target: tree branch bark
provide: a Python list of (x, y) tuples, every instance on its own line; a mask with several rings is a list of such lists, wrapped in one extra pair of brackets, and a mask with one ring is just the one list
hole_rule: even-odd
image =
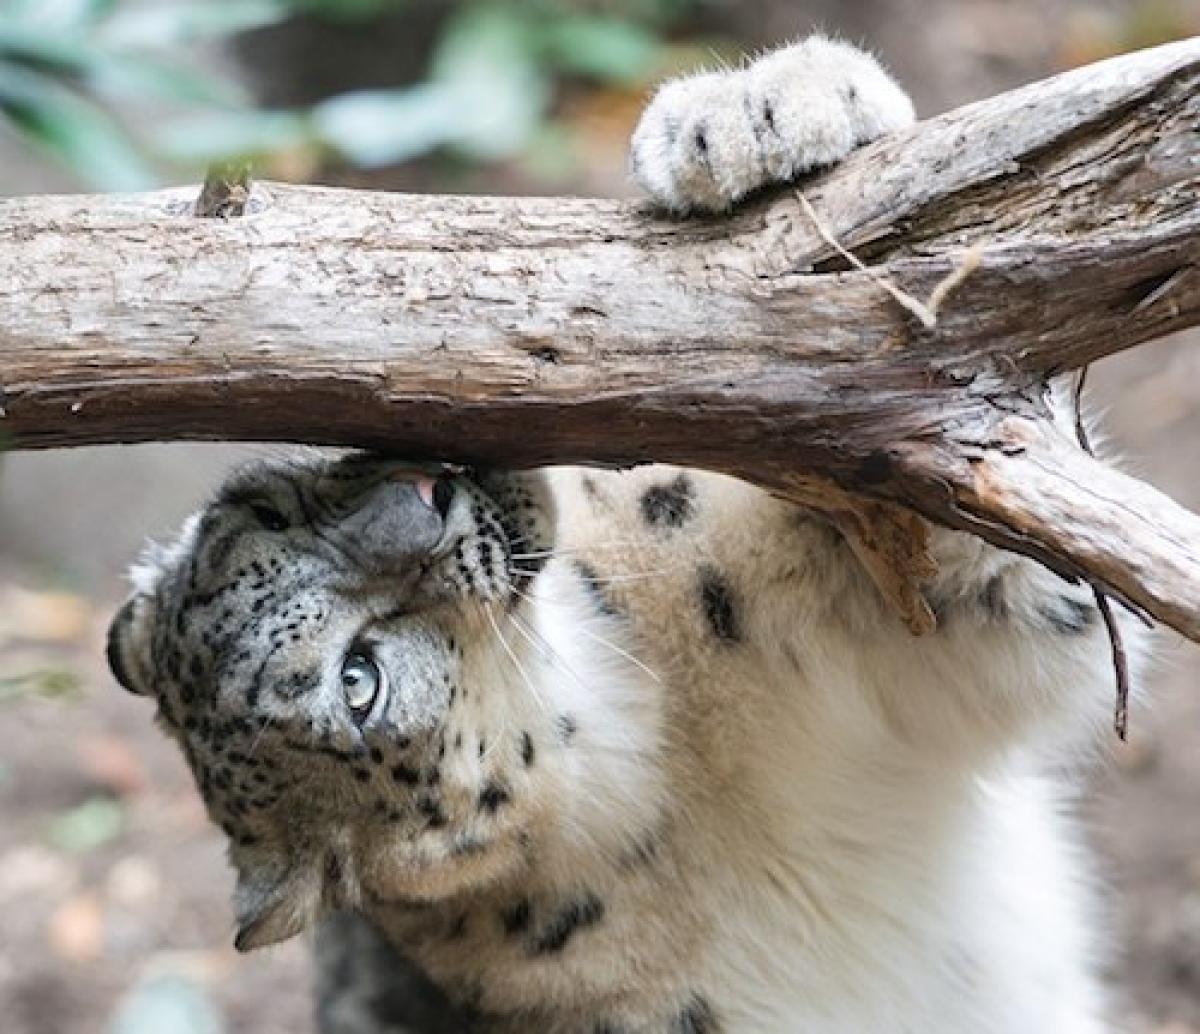
[[(915, 631), (929, 625), (916, 587), (926, 569), (918, 531), (897, 506), (1035, 557), (1067, 576), (1083, 577), (1200, 641), (1200, 521), (1160, 494), (1082, 455), (1047, 423), (1046, 378), (1200, 321), (1200, 39), (1103, 62), (952, 112), (862, 150), (803, 188), (811, 213), (791, 189), (755, 201), (730, 219), (671, 221), (627, 203), (589, 200), (403, 196), (272, 185), (258, 186), (242, 219), (195, 219), (193, 190), (128, 197), (33, 198), (0, 203), (0, 432), (18, 449), (168, 439), (285, 440), (375, 447), (417, 455), (502, 464), (679, 462), (733, 473), (835, 514)], [(880, 286), (881, 278), (919, 300), (976, 259), (927, 328)], [(830, 234), (869, 267), (857, 269), (829, 242)]]

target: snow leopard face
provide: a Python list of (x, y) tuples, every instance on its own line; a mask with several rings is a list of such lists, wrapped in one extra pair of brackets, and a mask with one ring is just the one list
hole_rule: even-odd
[[(297, 933), (326, 908), (470, 883), (517, 856), (522, 809), (506, 807), (509, 783), (496, 771), (476, 787), (442, 787), (439, 769), (453, 731), (456, 699), (468, 692), (471, 643), (487, 634), (494, 610), (521, 606), (524, 586), (551, 545), (550, 495), (537, 474), (473, 475), (356, 453), (344, 458), (307, 458), (265, 463), (231, 477), (208, 506), (189, 520), (177, 542), (151, 556), (135, 574), (136, 590), (110, 626), (108, 656), (115, 676), (127, 689), (156, 698), (159, 718), (186, 756), (210, 814), (227, 834), (238, 874), (239, 947), (247, 950)], [(398, 875), (413, 882), (401, 890), (387, 882)]]

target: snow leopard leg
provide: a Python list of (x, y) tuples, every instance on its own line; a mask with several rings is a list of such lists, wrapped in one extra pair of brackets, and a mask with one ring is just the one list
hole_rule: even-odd
[(321, 1034), (471, 1034), (471, 1023), (458, 1014), (412, 964), (400, 956), (364, 917), (350, 912), (339, 913), (320, 924), (316, 942), (316, 1001), (317, 1027)]

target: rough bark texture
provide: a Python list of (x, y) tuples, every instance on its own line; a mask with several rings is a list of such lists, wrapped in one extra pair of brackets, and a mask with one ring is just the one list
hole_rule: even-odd
[[(425, 456), (509, 464), (677, 462), (724, 470), (841, 514), (867, 559), (885, 557), (875, 577), (917, 631), (928, 623), (914, 586), (924, 567), (918, 535), (898, 530), (896, 504), (1018, 550), (1130, 600), (1195, 640), (1200, 638), (1200, 521), (1156, 492), (1081, 455), (1045, 424), (1045, 379), (1200, 320), (1200, 39), (1097, 64), (948, 114), (864, 149), (803, 188), (825, 228), (872, 268), (851, 269), (789, 189), (755, 201), (730, 219), (671, 222), (632, 204), (589, 200), (401, 196), (270, 185), (258, 187), (242, 219), (195, 219), (193, 191), (118, 198), (36, 198), (0, 204), (0, 433), (19, 448), (170, 439), (284, 440), (370, 446)], [(976, 252), (980, 260), (926, 329), (879, 286), (879, 276), (921, 300)]]

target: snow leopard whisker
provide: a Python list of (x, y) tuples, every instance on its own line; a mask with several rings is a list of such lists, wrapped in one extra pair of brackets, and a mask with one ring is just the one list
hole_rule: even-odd
[[(576, 627), (575, 631), (587, 638), (607, 648), (617, 655), (628, 661), (643, 671), (661, 685), (662, 679), (655, 671), (634, 655), (606, 638), (583, 627)], [(532, 596), (520, 590), (513, 589), (514, 593), (532, 604), (536, 602)], [(562, 602), (556, 601), (549, 597), (544, 597), (544, 602), (549, 603)], [(546, 647), (553, 653), (558, 654), (550, 644), (546, 642)], [(576, 680), (584, 689), (588, 688), (576, 675)], [(569, 673), (574, 674), (564, 661), (564, 667)]]
[(546, 703), (528, 673), (503, 635), (491, 607), (485, 606), (485, 612), (496, 636), (504, 651), (517, 669), (534, 699), (543, 712), (548, 714), (549, 710)]
[(590, 579), (597, 586), (617, 585), (644, 581), (684, 571), (690, 570), (693, 565), (685, 563), (614, 575), (597, 575)]
[(557, 556), (571, 556), (581, 554), (590, 554), (599, 550), (641, 548), (644, 544), (632, 539), (623, 540), (616, 539), (595, 543), (589, 543), (584, 547), (573, 547), (555, 546), (540, 550), (534, 550), (527, 553), (520, 553), (515, 552), (509, 555), (517, 559), (545, 559)]
[(246, 752), (246, 757), (253, 757), (268, 728), (272, 725), (274, 719), (274, 715), (267, 715)]
[(508, 617), (520, 633), (540, 652), (544, 654), (553, 666), (559, 668), (571, 677), (582, 690), (591, 693), (591, 688), (553, 645), (549, 641), (515, 613), (509, 613)]
[[(596, 575), (589, 579), (599, 586), (620, 584), (629, 582), (641, 581), (689, 569), (690, 564), (683, 563), (655, 568), (613, 575)], [(509, 573), (526, 577), (534, 577), (541, 573), (540, 570), (531, 570), (509, 562), (508, 567)]]
[(607, 648), (636, 666), (657, 682), (661, 684), (663, 680), (655, 671), (633, 654), (605, 638), (582, 627), (577, 627), (576, 631), (585, 637)]

